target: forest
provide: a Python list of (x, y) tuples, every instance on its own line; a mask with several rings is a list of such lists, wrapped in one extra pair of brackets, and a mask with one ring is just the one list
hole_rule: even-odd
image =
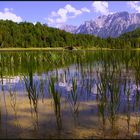
[(124, 34), (117, 38), (111, 38), (111, 37), (104, 39), (93, 35), (81, 34), (72, 34), (56, 28), (49, 27), (38, 22), (34, 25), (33, 23), (25, 22), (16, 23), (12, 21), (8, 20), (0, 20), (0, 48), (48, 48), (46, 47), (55, 48), (70, 46), (77, 48), (90, 48), (94, 47), (101, 48), (122, 49), (127, 48), (139, 48), (140, 46), (140, 30), (139, 28), (134, 31), (127, 33)]

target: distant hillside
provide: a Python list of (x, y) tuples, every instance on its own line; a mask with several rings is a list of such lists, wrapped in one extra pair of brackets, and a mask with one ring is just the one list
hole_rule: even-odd
[(70, 33), (54, 28), (49, 27), (45, 25), (40, 24), (39, 22), (35, 25), (31, 23), (26, 22), (16, 23), (8, 20), (4, 21), (5, 20), (0, 20), (0, 46), (1, 48), (12, 47), (16, 48), (17, 47), (27, 48), (28, 47), (61, 47), (72, 46), (77, 47), (82, 46), (91, 47), (96, 46), (98, 37), (97, 39), (94, 35), (84, 35), (80, 34), (74, 35)]
[(136, 30), (126, 33), (120, 36), (119, 39), (125, 42), (125, 44), (126, 44), (132, 48), (140, 48), (140, 28), (137, 28)]
[(125, 38), (130, 39), (135, 38), (139, 38), (140, 36), (140, 28), (137, 28), (136, 30), (122, 34), (119, 38), (123, 38), (124, 39)]
[(56, 28), (52, 28), (45, 25), (40, 24), (39, 22), (35, 25), (31, 23), (26, 22), (16, 23), (8, 20), (4, 21), (5, 20), (0, 20), (0, 48), (28, 48), (45, 48), (49, 47), (53, 48), (64, 47), (70, 48), (71, 47), (90, 48), (94, 47), (107, 48), (115, 48), (119, 49), (130, 48), (140, 48), (140, 28), (139, 28), (134, 31), (127, 33), (124, 34), (117, 38), (110, 38), (110, 37), (105, 39), (97, 37), (93, 35), (81, 34), (72, 34)]

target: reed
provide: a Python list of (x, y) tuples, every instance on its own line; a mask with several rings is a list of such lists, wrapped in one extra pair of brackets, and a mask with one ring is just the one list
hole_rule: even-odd
[(76, 79), (72, 78), (72, 89), (70, 93), (71, 97), (71, 101), (70, 102), (73, 109), (74, 114), (75, 113), (78, 113), (79, 102), (78, 99), (77, 87), (77, 83)]
[(40, 89), (40, 93), (42, 97), (42, 104), (44, 101), (45, 91), (44, 90), (45, 84), (45, 80), (44, 82), (41, 78), (39, 88)]
[(24, 80), (26, 88), (30, 102), (30, 104), (33, 104), (35, 112), (37, 112), (37, 107), (38, 103), (39, 93), (38, 93), (36, 88), (37, 86), (37, 84), (33, 84), (31, 79), (30, 78), (30, 82), (27, 76), (26, 78), (24, 75)]
[[(96, 83), (97, 89), (97, 101), (99, 102), (98, 105), (98, 110), (99, 116), (100, 116), (102, 120), (103, 136), (104, 137), (105, 137), (106, 121), (106, 114), (107, 108), (106, 110), (107, 106), (107, 96), (106, 98), (107, 92), (107, 81), (106, 76), (105, 74), (107, 73), (100, 73), (98, 70), (97, 72), (97, 79)], [(99, 82), (99, 83), (97, 82), (98, 80)]]
[[(29, 76), (24, 76), (24, 81), (25, 85), (28, 95), (29, 100), (30, 102), (31, 110), (31, 114), (33, 118), (34, 122), (33, 121), (34, 125), (34, 129), (36, 130), (40, 129), (38, 127), (38, 106), (39, 92), (37, 90), (37, 84), (39, 83), (34, 83), (33, 81), (33, 77), (32, 73), (29, 73)], [(33, 107), (33, 112), (32, 109), (32, 105)]]
[(20, 123), (18, 119), (17, 108), (17, 98), (16, 85), (13, 90), (12, 92), (11, 85), (8, 90), (10, 95), (10, 103), (12, 108), (14, 112), (15, 119), (16, 125), (17, 127), (21, 128)]
[(55, 84), (57, 80), (56, 79), (58, 78), (54, 77), (51, 76), (49, 80), (49, 92), (52, 97), (54, 105), (54, 109), (57, 123), (57, 126), (59, 130), (62, 128), (61, 115), (61, 102), (60, 104), (61, 100), (61, 95), (58, 91), (57, 89), (56, 91)]

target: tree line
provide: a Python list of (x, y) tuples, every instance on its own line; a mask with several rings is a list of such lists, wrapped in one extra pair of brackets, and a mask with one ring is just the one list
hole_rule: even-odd
[(33, 47), (37, 48), (37, 47), (41, 48), (45, 48), (49, 47), (53, 48), (54, 47), (64, 47), (68, 46), (79, 47), (89, 48), (90, 47), (111, 48), (120, 48), (118, 49), (125, 48), (136, 48), (140, 47), (140, 29), (135, 30), (131, 33), (127, 33), (117, 38), (110, 38), (104, 39), (93, 35), (81, 34), (72, 34), (56, 28), (49, 27), (38, 22), (34, 25), (33, 23), (25, 22), (16, 23), (12, 21), (8, 20), (0, 20), (0, 48), (26, 48)]

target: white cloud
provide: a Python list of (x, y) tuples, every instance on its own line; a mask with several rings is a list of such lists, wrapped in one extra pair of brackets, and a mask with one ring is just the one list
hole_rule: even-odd
[(138, 1), (133, 1), (131, 2), (127, 2), (128, 6), (133, 9), (137, 11), (138, 12), (140, 12), (140, 6)]
[(14, 10), (11, 8), (4, 8), (4, 12), (0, 12), (0, 19), (7, 20), (11, 20), (15, 22), (21, 22), (22, 20), (23, 19), (19, 16), (18, 16), (12, 12)]
[(81, 9), (82, 12), (86, 12), (90, 13), (90, 10), (88, 8), (84, 7), (82, 8)]
[(54, 20), (51, 18), (49, 18), (47, 19), (49, 23), (54, 23)]
[(76, 16), (82, 14), (82, 11), (78, 10), (71, 6), (72, 5), (67, 4), (65, 7), (65, 9), (66, 9), (68, 13), (73, 13), (75, 17)]
[(103, 2), (99, 1), (96, 1), (92, 3), (92, 5), (94, 9), (95, 12), (100, 13), (106, 15), (110, 14), (108, 6), (108, 2), (104, 1)]
[(4, 12), (8, 12), (13, 11), (13, 8), (4, 8)]
[(47, 21), (49, 25), (53, 25), (58, 27), (60, 25), (64, 23), (69, 19), (77, 17), (77, 16), (83, 14), (81, 13), (88, 12), (89, 14), (90, 10), (85, 7), (80, 9), (79, 10), (69, 4), (68, 4), (63, 8), (58, 9), (58, 11), (54, 12), (56, 11), (51, 12), (51, 14), (48, 18), (44, 18), (46, 21), (47, 19)]
[(51, 16), (56, 17), (57, 15), (57, 13), (53, 11), (51, 14)]

